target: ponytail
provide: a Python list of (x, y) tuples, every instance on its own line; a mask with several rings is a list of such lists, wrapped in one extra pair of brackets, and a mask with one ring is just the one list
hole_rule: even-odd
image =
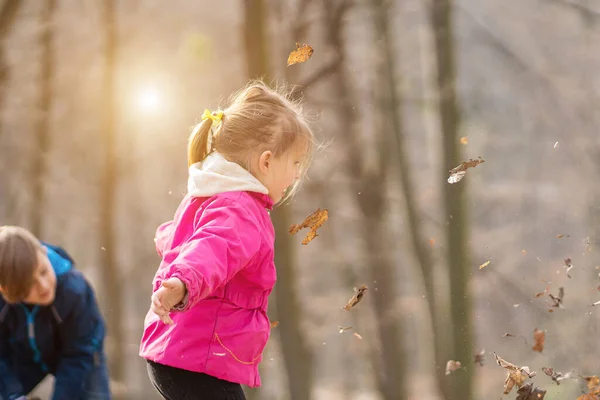
[(202, 122), (194, 127), (189, 139), (188, 148), (188, 167), (195, 163), (202, 162), (212, 151), (215, 146), (214, 141), (216, 133), (212, 135), (212, 140), (210, 144), (211, 148), (209, 150), (209, 137), (211, 133), (213, 125), (217, 126), (223, 121), (224, 113), (221, 109), (213, 112), (207, 109), (204, 112), (202, 116)]
[(201, 162), (208, 156), (209, 152), (208, 143), (209, 145), (209, 138), (211, 131), (213, 121), (210, 119), (206, 119), (195, 126), (189, 138), (188, 145), (188, 167), (196, 163)]

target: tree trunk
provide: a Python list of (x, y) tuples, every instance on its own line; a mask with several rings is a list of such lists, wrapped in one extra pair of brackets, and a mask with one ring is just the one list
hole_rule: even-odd
[[(473, 352), (471, 310), (471, 294), (469, 289), (470, 275), (468, 240), (468, 223), (465, 196), (466, 180), (456, 184), (445, 184), (443, 198), (447, 221), (447, 247), (450, 276), (451, 313), (453, 325), (453, 359), (460, 361), (464, 367), (459, 374), (455, 374), (452, 381), (453, 390), (449, 400), (468, 400), (473, 398), (472, 385), (473, 370), (472, 356)], [(456, 68), (454, 48), (453, 22), (452, 18), (453, 0), (433, 0), (430, 11), (431, 24), (434, 31), (438, 93), (439, 97), (440, 127), (443, 137), (443, 178), (447, 178), (449, 170), (460, 163), (459, 135), (460, 117), (456, 92)]]
[(36, 129), (37, 134), (31, 173), (32, 177), (32, 198), (30, 222), (31, 232), (37, 237), (42, 237), (43, 211), (45, 203), (44, 186), (46, 179), (46, 162), (50, 147), (50, 129), (53, 94), (52, 88), (54, 71), (54, 57), (52, 48), (54, 25), (53, 17), (56, 5), (56, 0), (47, 0), (44, 4), (40, 23), (42, 32), (40, 36), (41, 54), (41, 64), (39, 110)]
[[(354, 191), (357, 195), (356, 199), (364, 219), (366, 252), (370, 274), (372, 292), (379, 341), (381, 348), (381, 375), (375, 377), (384, 400), (394, 400), (408, 398), (405, 382), (405, 374), (407, 369), (406, 354), (403, 348), (401, 325), (396, 318), (395, 306), (397, 296), (394, 264), (388, 254), (390, 249), (384, 246), (386, 234), (384, 217), (385, 213), (385, 185), (388, 168), (389, 153), (382, 145), (386, 142), (384, 138), (386, 129), (382, 127), (375, 133), (376, 138), (373, 142), (381, 146), (378, 153), (379, 159), (375, 171), (366, 171), (363, 165), (356, 125), (358, 116), (353, 108), (353, 95), (345, 68), (345, 52), (342, 21), (350, 2), (343, 0), (336, 2), (324, 2), (327, 19), (327, 38), (329, 45), (335, 50), (338, 61), (335, 77), (335, 94), (341, 126), (339, 130), (349, 137), (346, 161), (348, 172), (359, 181), (355, 186)], [(377, 117), (383, 119), (392, 118), (388, 104), (383, 101), (376, 106), (383, 113)], [(390, 83), (379, 81), (386, 85)]]
[[(9, 66), (6, 64), (4, 48), (4, 42), (7, 36), (10, 32), (15, 22), (17, 13), (23, 2), (22, 0), (5, 0), (0, 11), (0, 110), (3, 110), (4, 91), (9, 77)], [(0, 128), (0, 138), (2, 134), (2, 132)]]
[(446, 338), (447, 334), (447, 328), (444, 323), (443, 309), (437, 305), (435, 289), (434, 262), (426, 246), (421, 229), (421, 221), (419, 221), (419, 211), (415, 201), (414, 188), (411, 178), (411, 168), (406, 150), (401, 102), (397, 89), (399, 87), (396, 77), (396, 62), (398, 55), (393, 49), (389, 25), (389, 17), (392, 13), (391, 7), (392, 3), (385, 0), (375, 0), (374, 7), (374, 29), (378, 39), (382, 40), (381, 44), (385, 67), (383, 69), (386, 82), (389, 114), (397, 150), (397, 158), (403, 196), (406, 207), (407, 225), (410, 236), (411, 244), (418, 263), (420, 272), (423, 277), (428, 308), (430, 315), (431, 327), (434, 343), (434, 363), (438, 388), (443, 395), (447, 396), (447, 378), (445, 374), (445, 365), (449, 354), (447, 350), (450, 344)]
[(104, 5), (104, 13), (103, 18), (105, 41), (103, 103), (104, 109), (101, 134), (104, 139), (105, 161), (102, 181), (100, 189), (100, 235), (103, 297), (104, 301), (104, 314), (107, 320), (107, 330), (110, 347), (109, 366), (112, 379), (118, 382), (124, 382), (124, 352), (125, 337), (122, 325), (123, 291), (118, 267), (114, 220), (116, 212), (117, 170), (118, 161), (116, 145), (116, 124), (115, 85), (116, 53), (117, 49), (115, 0), (105, 0)]
[[(277, 329), (280, 338), (285, 367), (287, 372), (290, 400), (307, 400), (311, 398), (312, 388), (312, 358), (306, 340), (302, 334), (301, 322), (302, 318), (296, 285), (297, 281), (295, 273), (295, 248), (288, 231), (289, 227), (292, 223), (291, 216), (291, 206), (285, 205), (279, 207), (272, 212), (272, 218), (275, 229), (276, 240), (275, 245), (275, 263), (277, 267), (278, 281), (274, 292), (276, 316), (280, 323)], [(244, 0), (245, 16), (245, 37), (248, 75), (250, 79), (270, 76), (269, 69), (266, 32), (265, 28), (268, 18), (264, 0)]]

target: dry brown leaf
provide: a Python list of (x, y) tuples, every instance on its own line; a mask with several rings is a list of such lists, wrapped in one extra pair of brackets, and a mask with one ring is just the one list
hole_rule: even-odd
[(302, 242), (303, 245), (306, 245), (316, 237), (318, 236), (317, 231), (328, 219), (328, 210), (326, 209), (322, 210), (319, 208), (308, 216), (305, 219), (301, 224), (294, 224), (289, 228), (289, 233), (293, 235), (300, 231), (301, 229), (306, 228), (310, 228), (310, 231), (306, 235)]
[(572, 375), (572, 372), (571, 372), (564, 374), (560, 372), (552, 370), (554, 369), (550, 367), (543, 367), (542, 370), (545, 374), (551, 378), (558, 385), (560, 385), (560, 381), (567, 379), (570, 379)]
[(479, 366), (483, 367), (485, 362), (485, 349), (482, 349), (480, 352), (475, 354), (474, 357), (474, 363), (479, 365)]
[(489, 261), (487, 261), (481, 265), (480, 264), (479, 269), (482, 269), (489, 265), (492, 262), (488, 260)]
[(449, 375), (453, 372), (461, 368), (461, 363), (458, 361), (452, 360), (448, 360), (447, 362), (445, 374), (448, 375)]
[(296, 49), (289, 54), (287, 62), (287, 67), (294, 64), (306, 62), (311, 57), (314, 52), (313, 48), (307, 44), (296, 43)]
[(346, 331), (353, 329), (353, 327), (351, 326), (343, 326), (345, 327), (340, 326), (339, 329), (339, 333), (341, 334), (345, 332)]
[(538, 298), (549, 292), (550, 286), (551, 285), (548, 285), (543, 292), (540, 292), (536, 293), (535, 298)]
[(571, 278), (570, 271), (573, 267), (571, 260), (571, 258), (567, 258), (563, 261), (565, 262), (565, 266), (564, 267), (566, 271), (565, 271), (568, 278)]
[(576, 400), (600, 400), (600, 379), (596, 376), (586, 376), (582, 378), (587, 382), (588, 393), (581, 396)]
[(278, 326), (279, 325), (279, 321), (275, 320), (277, 321), (272, 321), (270, 325), (271, 328), (274, 328)]
[(450, 170), (450, 175), (448, 179), (448, 183), (453, 184), (459, 182), (463, 178), (466, 173), (466, 169), (473, 168), (482, 163), (486, 161), (480, 157), (477, 159), (470, 159), (469, 161), (465, 161), (461, 162), (458, 166)]
[(530, 382), (519, 388), (517, 392), (518, 396), (517, 396), (516, 400), (543, 400), (546, 393), (546, 390), (537, 387), (533, 389), (533, 384)]
[[(551, 303), (551, 307), (556, 308), (563, 308), (562, 303), (563, 305), (564, 293), (564, 288), (560, 286), (559, 291), (557, 296), (555, 296), (551, 293), (548, 294), (551, 299), (552, 299), (553, 303), (552, 305)], [(552, 308), (548, 311), (553, 312)]]
[(518, 367), (513, 364), (508, 362), (500, 357), (495, 353), (494, 354), (497, 364), (506, 369), (507, 369), (507, 375), (504, 384), (504, 390), (503, 394), (509, 394), (514, 386), (521, 387), (526, 379), (531, 378), (537, 374), (533, 371), (530, 371), (529, 367), (525, 366), (521, 367)]
[(354, 288), (355, 293), (352, 297), (343, 308), (348, 311), (358, 304), (362, 299), (365, 293), (368, 289), (366, 285), (362, 285), (358, 288)]
[(534, 344), (532, 348), (533, 351), (542, 352), (543, 352), (544, 345), (545, 341), (545, 332), (539, 329), (535, 329), (534, 332)]

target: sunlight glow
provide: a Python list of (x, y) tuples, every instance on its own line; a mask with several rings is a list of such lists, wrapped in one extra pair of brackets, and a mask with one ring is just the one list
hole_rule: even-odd
[(152, 87), (145, 87), (138, 91), (137, 98), (137, 104), (140, 110), (146, 112), (156, 111), (161, 103), (161, 97), (159, 91)]

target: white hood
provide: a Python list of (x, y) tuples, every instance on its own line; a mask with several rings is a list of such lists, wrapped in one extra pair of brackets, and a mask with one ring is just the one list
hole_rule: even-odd
[(248, 191), (268, 194), (268, 189), (256, 178), (249, 172), (238, 164), (227, 160), (219, 153), (213, 152), (202, 162), (194, 164), (189, 167), (188, 190), (188, 194), (195, 197), (210, 197), (223, 192), (240, 191)]

